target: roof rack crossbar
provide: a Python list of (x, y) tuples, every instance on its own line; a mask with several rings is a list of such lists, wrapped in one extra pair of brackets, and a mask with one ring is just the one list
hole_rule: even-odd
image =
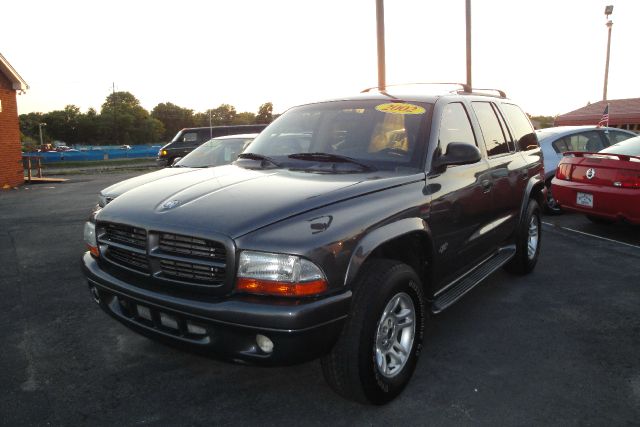
[(471, 88), (468, 84), (456, 82), (416, 82), (414, 83), (395, 84), (387, 85), (383, 88), (379, 87), (380, 86), (366, 88), (360, 92), (362, 93), (366, 93), (372, 90), (378, 89), (379, 90), (383, 90), (389, 87), (405, 86), (418, 85), (452, 85), (459, 86), (462, 90), (454, 91), (450, 91), (453, 93), (470, 93), (470, 94), (484, 91), (485, 92), (493, 92), (497, 93), (499, 97), (503, 98), (507, 98), (506, 93), (503, 91), (498, 89), (478, 88)]

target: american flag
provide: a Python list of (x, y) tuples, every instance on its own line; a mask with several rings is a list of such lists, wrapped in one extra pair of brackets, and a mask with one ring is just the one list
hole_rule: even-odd
[(609, 123), (609, 104), (607, 104), (605, 108), (602, 116), (600, 120), (597, 125), (597, 127), (601, 127), (603, 126), (608, 127)]

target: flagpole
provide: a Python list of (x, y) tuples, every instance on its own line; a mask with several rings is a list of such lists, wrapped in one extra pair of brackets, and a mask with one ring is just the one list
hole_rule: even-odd
[(607, 18), (606, 26), (608, 27), (608, 41), (607, 46), (606, 61), (604, 81), (603, 97), (603, 101), (607, 101), (607, 89), (608, 83), (609, 65), (610, 55), (611, 35), (613, 22), (609, 18), (609, 17), (613, 10), (613, 6), (607, 6), (605, 10), (605, 14)]

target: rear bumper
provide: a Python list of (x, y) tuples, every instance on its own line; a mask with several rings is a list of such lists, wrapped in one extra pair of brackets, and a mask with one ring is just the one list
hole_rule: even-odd
[[(614, 220), (623, 220), (635, 224), (640, 224), (640, 190), (636, 189), (628, 189), (612, 187), (606, 187), (561, 180), (554, 178), (552, 181), (552, 190), (554, 197), (562, 209)], [(577, 192), (587, 193), (593, 195), (593, 207), (587, 207), (576, 204)]]
[[(276, 300), (253, 297), (230, 297), (212, 302), (199, 299), (186, 299), (141, 288), (122, 281), (101, 270), (97, 262), (88, 252), (82, 258), (83, 269), (94, 299), (105, 312), (133, 330), (155, 339), (229, 360), (268, 365), (284, 365), (298, 363), (313, 359), (329, 351), (337, 339), (349, 310), (351, 291), (317, 300)], [(272, 353), (266, 353), (258, 347), (256, 340), (258, 334), (268, 337), (274, 344)]]

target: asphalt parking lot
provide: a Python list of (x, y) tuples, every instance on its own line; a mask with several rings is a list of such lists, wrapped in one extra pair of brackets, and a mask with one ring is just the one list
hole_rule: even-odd
[(368, 407), (346, 401), (334, 394), (324, 382), (318, 361), (287, 368), (262, 368), (233, 365), (178, 351), (141, 337), (108, 317), (91, 300), (78, 263), (83, 250), (82, 227), (100, 189), (139, 172), (75, 176), (67, 183), (28, 185), (18, 190), (0, 192), (0, 393), (0, 425), (363, 425), (640, 425), (640, 227), (595, 225), (579, 215), (544, 216), (541, 259), (531, 276), (516, 277), (500, 271), (447, 311), (433, 319), (415, 375), (404, 394), (385, 407)]

